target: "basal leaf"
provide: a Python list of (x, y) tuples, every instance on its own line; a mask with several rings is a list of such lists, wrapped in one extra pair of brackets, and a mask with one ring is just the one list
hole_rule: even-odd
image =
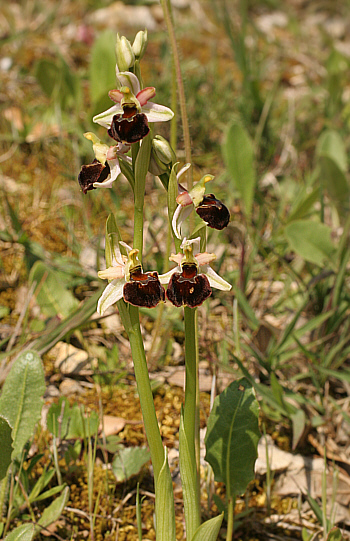
[(90, 68), (90, 90), (92, 102), (97, 102), (103, 95), (108, 93), (108, 91), (116, 87), (115, 67), (116, 63), (115, 49), (116, 36), (114, 31), (110, 30), (106, 30), (101, 33), (94, 43), (92, 50)]
[(29, 277), (29, 282), (32, 283), (36, 282), (36, 287), (35, 291), (36, 295), (36, 299), (43, 313), (50, 317), (58, 315), (66, 317), (76, 309), (79, 303), (77, 299), (73, 295), (65, 286), (60, 279), (57, 273), (41, 261), (37, 261), (32, 268)]
[(243, 378), (232, 383), (215, 399), (213, 408), (209, 417), (205, 441), (206, 447), (206, 459), (213, 468), (215, 480), (226, 483), (227, 497), (244, 493), (248, 484), (254, 477), (254, 466), (257, 455), (257, 447), (260, 435), (258, 423), (259, 407), (255, 395), (254, 389), (246, 379)]
[(145, 448), (139, 447), (129, 447), (118, 451), (113, 461), (112, 466), (112, 470), (118, 482), (122, 482), (139, 473), (142, 467), (149, 461), (150, 457), (149, 451)]
[(0, 481), (5, 477), (9, 466), (11, 462), (12, 446), (13, 441), (12, 436), (12, 428), (9, 423), (7, 419), (0, 415), (0, 446), (1, 450), (0, 455)]
[(317, 157), (326, 156), (331, 159), (338, 167), (341, 171), (345, 172), (347, 169), (347, 154), (346, 149), (343, 138), (341, 136), (337, 131), (333, 130), (325, 130), (321, 135), (317, 143), (316, 152)]
[(325, 224), (308, 220), (299, 220), (291, 223), (285, 227), (285, 235), (290, 245), (291, 249), (301, 256), (305, 260), (316, 264), (322, 266), (325, 260), (331, 258), (335, 250), (335, 247), (331, 239), (331, 229)]
[(34, 525), (32, 524), (22, 524), (22, 525), (18, 527), (13, 530), (6, 536), (5, 541), (31, 541), (34, 535)]
[(6, 418), (12, 427), (13, 446), (12, 459), (20, 454), (25, 444), (33, 434), (35, 426), (40, 417), (43, 402), (42, 397), (45, 391), (45, 380), (43, 368), (41, 360), (36, 352), (28, 350), (20, 355), (15, 361), (5, 381), (0, 399), (0, 414)]
[(46, 528), (60, 517), (64, 509), (68, 502), (69, 496), (69, 487), (66, 487), (63, 491), (61, 495), (52, 502), (44, 511), (35, 528), (35, 532), (36, 534), (40, 532), (42, 528)]
[(197, 530), (191, 541), (216, 541), (217, 537), (218, 537), (223, 518), (224, 514), (222, 514), (212, 518), (201, 525)]
[(248, 134), (244, 128), (239, 124), (233, 123), (229, 128), (223, 149), (224, 156), (228, 171), (232, 178), (233, 187), (240, 193), (243, 201), (245, 214), (248, 218), (251, 213), (256, 183), (256, 174), (254, 164), (254, 152), (252, 143)]

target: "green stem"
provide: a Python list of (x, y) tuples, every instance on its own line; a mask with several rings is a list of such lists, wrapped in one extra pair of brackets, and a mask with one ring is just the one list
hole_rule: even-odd
[(197, 339), (196, 310), (185, 306), (184, 309), (185, 335), (185, 365), (186, 369), (185, 384), (184, 427), (188, 444), (195, 480), (193, 490), (195, 497), (196, 518), (197, 522), (195, 529), (199, 527), (201, 518), (200, 503), (199, 476), (199, 449), (198, 396), (198, 348)]
[(130, 305), (128, 307), (124, 301), (120, 300), (117, 304), (122, 321), (129, 338), (134, 366), (135, 375), (144, 423), (147, 438), (154, 472), (155, 484), (157, 486), (158, 476), (164, 460), (164, 451), (157, 419), (153, 400), (153, 396), (150, 383), (147, 364), (140, 327), (139, 318), (139, 312), (138, 308)]
[(234, 518), (234, 512), (235, 498), (231, 496), (228, 501), (228, 511), (227, 530), (226, 539), (227, 541), (231, 541), (232, 539), (233, 534)]

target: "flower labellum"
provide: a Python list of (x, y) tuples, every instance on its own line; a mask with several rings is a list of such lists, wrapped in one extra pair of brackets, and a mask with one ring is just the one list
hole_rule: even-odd
[(215, 229), (220, 230), (224, 229), (228, 224), (230, 220), (230, 214), (226, 206), (213, 195), (215, 194), (205, 194), (202, 201), (195, 209), (197, 214), (206, 222), (208, 226)]
[(156, 271), (143, 273), (140, 266), (130, 270), (130, 280), (124, 285), (123, 292), (124, 301), (136, 306), (141, 306), (149, 308), (155, 307), (160, 302), (165, 300), (165, 291), (163, 286), (161, 285)]
[(186, 305), (192, 308), (200, 305), (211, 295), (212, 291), (207, 277), (202, 274), (198, 274), (198, 270), (196, 264), (192, 264), (182, 263), (182, 272), (174, 272), (171, 277), (167, 290), (167, 298), (177, 307), (184, 305)]
[[(129, 108), (121, 115), (114, 115), (111, 126), (108, 130), (109, 136), (119, 142), (126, 142), (130, 144), (137, 142), (144, 138), (150, 131), (146, 115), (142, 113), (137, 113), (135, 109)], [(130, 112), (134, 115), (129, 116)]]
[(104, 165), (95, 158), (92, 163), (87, 165), (83, 165), (80, 172), (78, 176), (78, 180), (81, 188), (85, 195), (89, 190), (97, 189), (94, 185), (96, 183), (101, 183), (107, 179), (110, 173), (110, 168), (108, 164)]
[[(185, 305), (193, 308), (202, 304), (212, 294), (212, 287), (227, 291), (231, 290), (231, 285), (218, 275), (208, 264), (216, 258), (215, 254), (203, 253), (198, 253), (200, 244), (200, 237), (190, 240), (184, 239), (181, 245), (184, 254), (172, 254), (170, 260), (176, 262), (178, 266), (167, 273), (158, 277), (162, 284), (168, 284), (166, 296), (175, 306), (179, 307)], [(195, 257), (192, 252), (196, 253)]]

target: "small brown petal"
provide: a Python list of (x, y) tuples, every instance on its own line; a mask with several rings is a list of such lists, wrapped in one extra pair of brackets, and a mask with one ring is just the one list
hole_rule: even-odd
[(132, 144), (139, 141), (145, 137), (150, 131), (147, 118), (144, 113), (139, 113), (128, 116), (129, 110), (125, 110), (124, 114), (114, 115), (111, 126), (108, 130), (108, 134), (114, 139), (119, 142)]
[(175, 306), (179, 307), (183, 305), (186, 305), (192, 308), (200, 305), (211, 295), (212, 291), (208, 280), (206, 276), (202, 274), (197, 274), (197, 269), (195, 265), (183, 264), (182, 273), (177, 272), (172, 275), (167, 290), (167, 297)]
[(228, 224), (230, 220), (230, 215), (229, 211), (225, 205), (220, 201), (212, 194), (206, 194), (200, 204), (196, 209), (197, 214), (206, 222), (208, 226), (215, 229), (220, 230), (224, 229)]
[(83, 165), (80, 172), (78, 176), (78, 180), (84, 194), (88, 193), (87, 191), (95, 189), (93, 185), (96, 182), (103, 182), (107, 178), (110, 173), (110, 168), (107, 162), (105, 166), (96, 159), (92, 163), (87, 165)]
[(151, 308), (157, 306), (158, 302), (165, 301), (165, 291), (163, 286), (161, 285), (156, 271), (143, 273), (140, 268), (136, 268), (130, 272), (130, 281), (125, 284), (123, 290), (123, 296), (125, 301), (133, 305)]

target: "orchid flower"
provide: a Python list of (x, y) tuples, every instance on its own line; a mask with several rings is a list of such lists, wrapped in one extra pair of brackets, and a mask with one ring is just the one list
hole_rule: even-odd
[(165, 291), (160, 283), (157, 271), (143, 273), (141, 264), (138, 258), (138, 249), (133, 249), (121, 240), (120, 243), (126, 250), (129, 256), (122, 255), (118, 246), (114, 246), (114, 251), (112, 259), (112, 265), (108, 268), (98, 272), (99, 278), (111, 280), (103, 292), (98, 302), (97, 311), (101, 316), (112, 305), (123, 298), (127, 302), (133, 305), (151, 308), (156, 306), (159, 302), (165, 300)]
[(94, 117), (93, 121), (108, 129), (109, 135), (117, 141), (131, 144), (137, 142), (147, 135), (149, 131), (148, 122), (159, 122), (171, 120), (174, 115), (170, 108), (148, 101), (155, 96), (156, 92), (155, 87), (147, 87), (141, 90), (140, 84), (136, 75), (130, 72), (126, 71), (116, 73), (120, 88), (109, 91), (109, 97), (116, 103), (112, 107)]
[(99, 140), (95, 134), (91, 132), (88, 132), (83, 135), (88, 140), (92, 141), (95, 158), (91, 164), (87, 165), (83, 165), (79, 174), (78, 180), (84, 194), (88, 191), (97, 188), (110, 188), (121, 172), (118, 157), (120, 157), (127, 161), (131, 159), (125, 156), (125, 154), (130, 149), (130, 145), (118, 144), (110, 147)]
[[(230, 218), (230, 214), (226, 206), (212, 194), (205, 194), (205, 184), (214, 178), (213, 175), (208, 174), (203, 176), (201, 180), (189, 192), (178, 182), (179, 196), (176, 199), (178, 206), (173, 216), (172, 225), (174, 232), (177, 238), (181, 239), (181, 227), (184, 221), (195, 208), (197, 213), (206, 223), (210, 227), (216, 229), (221, 230), (228, 225)], [(178, 181), (181, 175), (192, 165), (188, 163), (181, 169), (177, 175)]]
[(216, 256), (207, 252), (199, 253), (200, 245), (200, 236), (199, 238), (188, 240), (184, 237), (181, 247), (184, 253), (172, 254), (169, 259), (177, 263), (177, 266), (165, 274), (159, 276), (160, 284), (168, 284), (166, 296), (174, 305), (178, 307), (186, 305), (192, 308), (201, 305), (212, 293), (212, 287), (225, 291), (229, 291), (232, 286), (222, 278), (210, 267), (209, 263), (215, 260)]

